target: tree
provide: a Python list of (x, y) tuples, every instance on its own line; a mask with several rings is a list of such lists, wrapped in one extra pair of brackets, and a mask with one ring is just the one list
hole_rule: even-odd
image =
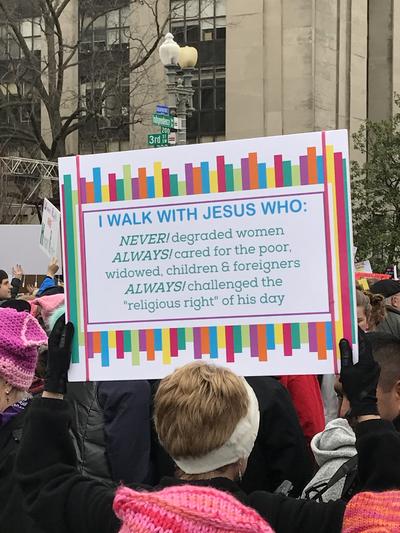
[[(376, 271), (384, 271), (388, 265), (397, 263), (400, 258), (400, 112), (398, 111), (391, 120), (386, 120), (378, 122), (367, 121), (362, 125), (357, 133), (353, 135), (354, 147), (367, 157), (364, 165), (354, 160), (351, 166), (352, 178), (353, 227), (358, 260), (370, 259), (372, 265)], [(400, 96), (395, 94), (395, 105), (400, 108)]]
[[(45, 157), (49, 161), (66, 154), (66, 139), (76, 132), (86, 132), (92, 138), (117, 138), (128, 133), (130, 124), (141, 121), (140, 106), (152, 100), (148, 68), (169, 21), (169, 13), (162, 13), (160, 0), (59, 0), (0, 0), (0, 105), (0, 140), (4, 153), (8, 146), (23, 146), (27, 154)], [(78, 27), (71, 33), (71, 15), (78, 12)], [(140, 24), (143, 20), (147, 21), (146, 29)]]

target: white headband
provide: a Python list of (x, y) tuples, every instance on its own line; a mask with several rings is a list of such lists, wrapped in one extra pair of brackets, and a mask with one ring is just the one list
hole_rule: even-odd
[(228, 441), (219, 448), (212, 451), (205, 455), (200, 457), (174, 458), (175, 462), (181, 470), (187, 474), (200, 474), (213, 471), (227, 465), (235, 463), (240, 459), (247, 459), (252, 451), (259, 427), (259, 408), (258, 401), (253, 390), (244, 379), (243, 379), (249, 398), (249, 405), (247, 413), (238, 423)]

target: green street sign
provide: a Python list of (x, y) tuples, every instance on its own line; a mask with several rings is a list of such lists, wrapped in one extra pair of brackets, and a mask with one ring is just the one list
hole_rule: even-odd
[(169, 130), (171, 129), (163, 126), (161, 126), (161, 133), (164, 133), (169, 134), (171, 130)]
[(162, 146), (168, 146), (168, 134), (166, 133), (159, 133), (155, 134), (149, 134), (148, 137), (148, 145), (151, 146), (155, 147)]
[(170, 129), (175, 127), (175, 117), (168, 116), (159, 114), (155, 113), (157, 114), (153, 114), (152, 119), (153, 124), (159, 126), (163, 127), (170, 128)]

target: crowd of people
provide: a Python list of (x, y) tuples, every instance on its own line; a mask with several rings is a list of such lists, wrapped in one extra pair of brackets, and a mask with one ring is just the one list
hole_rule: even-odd
[(368, 291), (356, 290), (357, 316), (359, 328), (359, 362), (353, 365), (350, 345), (344, 338), (339, 345), (343, 363), (339, 376), (240, 377), (228, 369), (201, 361), (182, 366), (160, 381), (124, 381), (67, 383), (75, 326), (65, 322), (64, 289), (56, 261), (52, 260), (41, 286), (22, 292), (23, 268), (16, 264), (11, 281), (3, 269), (0, 273), (0, 533), (122, 533), (311, 532), (399, 532), (400, 524), (400, 282), (392, 279), (375, 282)]

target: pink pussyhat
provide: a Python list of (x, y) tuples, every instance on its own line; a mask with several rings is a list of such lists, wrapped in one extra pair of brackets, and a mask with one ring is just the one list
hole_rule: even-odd
[(12, 308), (0, 308), (0, 377), (18, 389), (24, 390), (28, 390), (33, 380), (38, 354), (38, 347), (47, 344), (47, 336), (45, 332), (41, 327), (36, 319), (26, 312), (19, 312)]
[(52, 314), (59, 308), (64, 305), (65, 298), (65, 294), (53, 294), (55, 295), (44, 296), (34, 299), (31, 303), (39, 308), (38, 309), (35, 314), (36, 317), (39, 311), (43, 319), (46, 324), (47, 325)]
[(125, 487), (118, 489), (114, 500), (113, 509), (122, 522), (120, 533), (190, 533), (274, 533), (266, 521), (253, 509), (245, 506), (230, 494), (213, 488), (187, 485), (178, 485), (155, 492), (137, 492)]

